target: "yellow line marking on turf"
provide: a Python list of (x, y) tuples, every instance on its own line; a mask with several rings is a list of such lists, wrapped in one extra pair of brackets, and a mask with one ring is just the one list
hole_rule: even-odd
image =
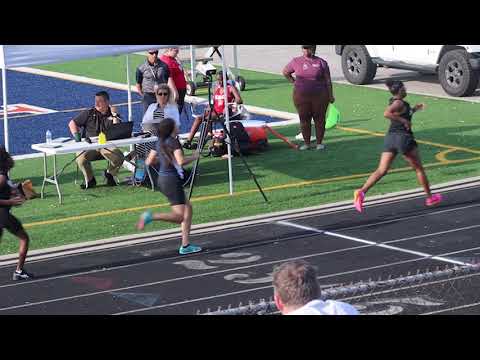
[[(102, 212), (57, 219), (24, 224), (24, 227), (30, 227), (55, 224), (66, 222), (112, 215), (139, 211), (148, 209), (164, 207), (170, 205), (167, 203), (160, 204), (147, 205), (136, 207)], [(324, 179), (320, 179), (287, 184), (280, 185), (263, 188), (263, 191), (271, 191), (289, 188), (320, 184), (326, 184), (335, 182), (368, 177), (371, 173), (363, 173), (361, 174), (357, 174)], [(228, 193), (191, 198), (191, 202), (199, 202), (249, 194), (258, 192), (258, 189), (251, 189), (238, 192), (231, 195)], [(479, 161), (480, 157), (475, 157), (475, 158), (455, 160), (448, 160), (443, 162), (426, 164), (425, 163), (424, 168), (443, 166), (468, 162), (473, 161)], [(395, 173), (408, 171), (412, 171), (410, 167), (403, 167), (401, 168), (393, 169), (388, 172)]]
[(458, 151), (455, 149), (448, 149), (450, 150), (445, 150), (435, 155), (435, 158), (439, 161), (443, 163), (450, 163), (450, 160), (446, 159), (446, 155), (450, 153)]
[[(438, 147), (466, 152), (475, 154), (480, 155), (480, 150), (476, 150), (468, 148), (442, 144), (423, 140), (420, 140), (416, 139), (417, 143), (419, 143), (433, 146)], [(383, 133), (375, 132), (367, 130), (352, 128), (337, 126), (338, 129), (343, 130), (349, 132), (368, 134), (379, 137), (383, 137), (386, 135)]]

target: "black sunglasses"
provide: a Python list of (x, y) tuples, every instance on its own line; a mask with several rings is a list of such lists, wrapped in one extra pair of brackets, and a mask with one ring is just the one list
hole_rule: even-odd
[(170, 94), (167, 92), (157, 92), (157, 95), (160, 96), (167, 96)]
[(157, 55), (158, 54), (158, 50), (157, 52), (149, 52), (150, 55)]

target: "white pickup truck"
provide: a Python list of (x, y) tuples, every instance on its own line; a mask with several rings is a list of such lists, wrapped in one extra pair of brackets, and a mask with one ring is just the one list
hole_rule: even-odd
[(336, 54), (341, 56), (343, 74), (348, 81), (354, 84), (368, 84), (374, 79), (378, 67), (384, 67), (416, 71), (427, 74), (437, 74), (440, 82), (445, 92), (452, 96), (460, 97), (473, 95), (479, 84), (480, 72), (480, 45), (335, 45)]

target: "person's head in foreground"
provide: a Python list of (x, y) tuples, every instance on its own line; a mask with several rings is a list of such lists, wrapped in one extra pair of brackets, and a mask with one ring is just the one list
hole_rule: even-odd
[(386, 85), (392, 95), (401, 99), (405, 98), (407, 94), (406, 89), (406, 88), (403, 82), (399, 80), (395, 80), (389, 79), (386, 81)]
[(284, 263), (274, 269), (273, 276), (274, 298), (275, 303), (280, 312), (284, 315), (355, 315), (359, 313), (354, 307), (348, 304), (331, 300), (325, 301), (320, 300), (321, 291), (317, 280), (317, 276), (315, 268), (303, 260), (296, 260)]
[(14, 161), (10, 154), (6, 151), (6, 148), (2, 145), (0, 145), (0, 172), (7, 174), (14, 166)]
[(159, 124), (155, 124), (158, 132), (158, 136), (160, 140), (164, 141), (168, 139), (170, 137), (174, 137), (177, 135), (178, 131), (176, 124), (174, 120), (170, 118), (164, 118)]

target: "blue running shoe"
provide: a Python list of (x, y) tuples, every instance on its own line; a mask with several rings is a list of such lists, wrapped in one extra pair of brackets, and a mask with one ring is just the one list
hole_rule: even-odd
[(179, 249), (179, 254), (184, 255), (188, 254), (195, 253), (202, 251), (202, 249), (200, 246), (192, 245), (194, 244), (190, 244), (186, 247), (181, 246)]
[(146, 211), (141, 215), (139, 220), (137, 223), (137, 229), (139, 230), (143, 230), (145, 226), (153, 221), (153, 217), (151, 212), (150, 211)]

